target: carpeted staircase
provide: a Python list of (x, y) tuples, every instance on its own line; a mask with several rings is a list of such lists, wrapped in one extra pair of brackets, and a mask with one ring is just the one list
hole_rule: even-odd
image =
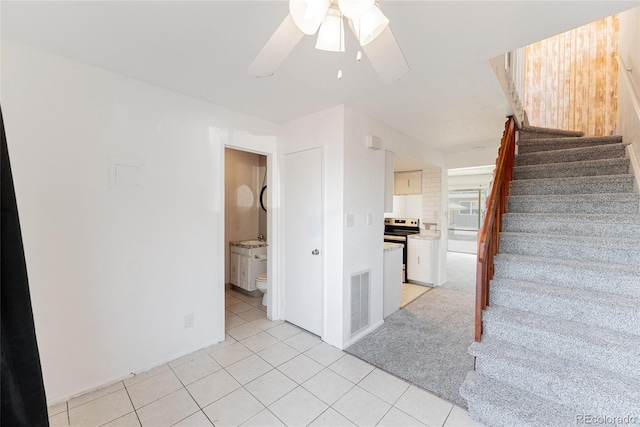
[(514, 174), (500, 241), (500, 250), (495, 260), (495, 276), (491, 283), (490, 303), (483, 315), (483, 334), (481, 343), (473, 343), (469, 350), (476, 359), (476, 370), (468, 374), (459, 392), (467, 400), (470, 416), (488, 426), (640, 425), (640, 200), (621, 137), (583, 137), (582, 133), (527, 127), (520, 131)]

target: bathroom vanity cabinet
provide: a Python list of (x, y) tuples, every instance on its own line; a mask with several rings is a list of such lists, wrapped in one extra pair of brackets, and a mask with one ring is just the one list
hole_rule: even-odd
[(256, 276), (267, 272), (267, 247), (265, 243), (258, 245), (249, 245), (238, 242), (230, 242), (230, 266), (229, 283), (248, 291), (253, 291), (257, 290), (255, 283)]

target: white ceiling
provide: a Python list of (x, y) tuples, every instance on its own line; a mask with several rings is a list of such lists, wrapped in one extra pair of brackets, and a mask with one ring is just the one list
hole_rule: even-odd
[(278, 123), (284, 122), (337, 104), (344, 103), (424, 143), (449, 153), (469, 151), (485, 144), (494, 145), (501, 134), (509, 108), (487, 60), (492, 57), (623, 10), (640, 5), (640, 1), (402, 1), (382, 0), (381, 4), (411, 69), (400, 81), (383, 85), (366, 59), (359, 63), (355, 61), (355, 39), (347, 37), (347, 51), (342, 60), (344, 77), (337, 81), (337, 54), (314, 50), (314, 37), (307, 35), (272, 77), (259, 79), (249, 76), (246, 69), (288, 12), (287, 1), (89, 1), (1, 2), (1, 37), (27, 44)]

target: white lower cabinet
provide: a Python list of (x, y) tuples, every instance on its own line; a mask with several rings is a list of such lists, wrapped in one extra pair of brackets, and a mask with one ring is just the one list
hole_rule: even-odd
[(257, 290), (255, 283), (256, 276), (263, 273), (266, 273), (267, 269), (266, 253), (267, 249), (266, 246), (262, 246), (251, 248), (237, 246), (231, 243), (230, 248), (230, 269), (229, 280), (230, 284), (237, 286), (248, 291), (253, 291)]
[(432, 239), (414, 238), (408, 237), (407, 260), (407, 281), (423, 284), (436, 284), (437, 276), (438, 239)]

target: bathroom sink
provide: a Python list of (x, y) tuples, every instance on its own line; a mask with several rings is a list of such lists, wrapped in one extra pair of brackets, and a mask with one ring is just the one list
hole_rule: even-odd
[(259, 240), (244, 240), (239, 242), (242, 245), (247, 245), (249, 246), (266, 244), (266, 242)]

